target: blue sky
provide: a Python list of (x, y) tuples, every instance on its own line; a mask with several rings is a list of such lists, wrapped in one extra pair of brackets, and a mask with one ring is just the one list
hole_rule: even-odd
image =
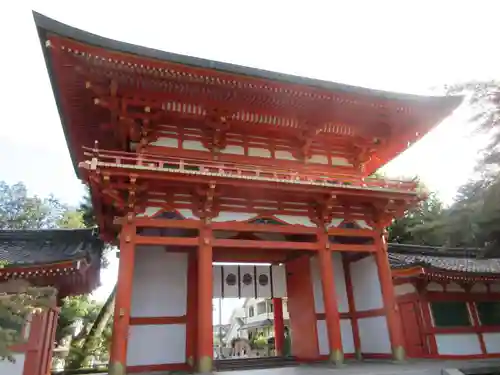
[[(78, 204), (84, 190), (73, 171), (63, 135), (31, 14), (32, 9), (63, 22), (104, 36), (160, 49), (255, 67), (381, 89), (413, 93), (426, 93), (445, 84), (474, 79), (490, 79), (499, 75), (500, 57), (495, 41), (499, 3), (494, 1), (357, 1), (256, 1), (240, 2), (228, 1), (136, 2), (129, 9), (123, 2), (109, 1), (62, 2), (38, 0), (10, 2), (0, 5), (0, 30), (2, 37), (0, 66), (0, 83), (2, 90), (2, 118), (0, 128), (0, 179), (12, 183), (24, 181), (32, 193), (45, 196), (52, 193), (69, 204)], [(465, 182), (474, 164), (480, 142), (470, 136), (466, 122), (468, 112), (463, 108), (386, 169), (390, 175), (420, 176), (429, 187), (449, 203), (458, 186)], [(116, 277), (116, 260), (103, 276), (105, 286), (96, 294), (101, 298), (107, 294)], [(225, 308), (223, 320), (228, 316), (230, 308)]]

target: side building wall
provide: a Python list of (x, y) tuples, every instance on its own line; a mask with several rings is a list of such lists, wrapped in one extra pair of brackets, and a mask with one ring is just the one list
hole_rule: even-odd
[[(412, 282), (397, 282), (395, 287), (406, 343), (408, 357), (449, 358), (461, 358), (466, 359), (496, 357), (500, 357), (500, 325), (491, 325), (491, 323), (481, 321), (478, 311), (478, 304), (485, 303), (498, 303), (500, 299), (500, 285), (496, 284), (487, 285), (482, 283), (478, 283), (466, 288), (454, 282), (441, 283), (431, 282), (418, 290)], [(436, 316), (438, 310), (445, 307), (449, 310), (447, 315), (454, 318), (458, 315), (463, 316), (462, 321), (455, 325), (451, 320), (447, 321), (446, 318)]]
[[(50, 371), (55, 335), (59, 313), (59, 309), (55, 307), (51, 307), (40, 313), (33, 314), (27, 318), (25, 323), (22, 327), (21, 336), (25, 341), (10, 348), (16, 361), (13, 363), (6, 360), (0, 361), (0, 374), (17, 375), (45, 375)], [(22, 288), (28, 287), (30, 284), (25, 280), (18, 279), (0, 283), (0, 293), (16, 293)]]

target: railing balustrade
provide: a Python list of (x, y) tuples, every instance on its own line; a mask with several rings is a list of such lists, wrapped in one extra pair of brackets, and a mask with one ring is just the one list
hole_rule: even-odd
[(139, 167), (161, 169), (173, 172), (191, 174), (212, 175), (247, 179), (270, 180), (281, 182), (311, 184), (321, 184), (336, 185), (354, 187), (387, 189), (414, 192), (418, 189), (417, 181), (408, 181), (388, 179), (378, 179), (354, 174), (336, 173), (317, 171), (304, 172), (295, 170), (268, 166), (257, 166), (246, 164), (205, 160), (191, 158), (138, 154), (128, 152), (104, 150), (93, 148), (84, 147), (84, 155), (91, 159), (91, 166), (101, 162), (104, 166)]

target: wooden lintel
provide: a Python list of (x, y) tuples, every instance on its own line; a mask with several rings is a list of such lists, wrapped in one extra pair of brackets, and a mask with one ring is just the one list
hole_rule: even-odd
[(244, 249), (261, 249), (276, 250), (280, 251), (282, 250), (286, 251), (293, 250), (305, 250), (314, 251), (318, 249), (317, 243), (300, 242), (278, 241), (269, 241), (251, 240), (229, 239), (215, 239), (213, 242), (213, 247), (226, 247)]
[(171, 246), (194, 246), (192, 247), (198, 246), (199, 242), (198, 237), (189, 238), (181, 237), (170, 237), (150, 236), (146, 236), (138, 235), (134, 238), (137, 245), (161, 245), (166, 246), (170, 245)]
[[(192, 229), (196, 229), (200, 227), (200, 221), (198, 220), (185, 219), (181, 220), (169, 219), (158, 219), (146, 217), (139, 217), (134, 220), (134, 222), (137, 227), (160, 228), (171, 228)], [(120, 218), (116, 218), (114, 221), (115, 224), (121, 225), (124, 219)]]
[(212, 223), (212, 230), (228, 230), (242, 232), (250, 232), (271, 233), (294, 234), (315, 234), (317, 230), (313, 227), (308, 227), (296, 225), (284, 225), (262, 224), (239, 223), (237, 222), (216, 222)]
[(331, 242), (330, 247), (332, 251), (353, 252), (359, 252), (372, 253), (377, 251), (375, 245), (367, 245), (345, 244), (340, 244), (332, 243)]
[(328, 231), (328, 235), (333, 236), (354, 237), (373, 237), (377, 235), (377, 233), (375, 230), (367, 229), (360, 229), (338, 228), (329, 228)]
[(231, 262), (254, 263), (260, 263), (264, 262), (273, 263), (284, 263), (287, 258), (287, 252), (271, 252), (263, 250), (250, 252), (242, 251), (231, 251), (231, 249), (224, 248), (226, 249), (218, 249), (214, 251), (213, 260), (215, 262)]

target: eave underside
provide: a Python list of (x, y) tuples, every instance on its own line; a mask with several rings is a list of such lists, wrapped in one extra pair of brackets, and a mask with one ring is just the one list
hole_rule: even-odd
[[(159, 123), (178, 121), (213, 129), (213, 122), (222, 122), (236, 131), (269, 134), (279, 137), (290, 137), (306, 151), (310, 143), (319, 139), (327, 143), (340, 142), (354, 147), (354, 154), (365, 154), (360, 162), (365, 163), (365, 173), (369, 174), (405, 149), (455, 108), (460, 100), (456, 98), (434, 98), (394, 94), (295, 77), (164, 53), (101, 38), (63, 25), (39, 15), (35, 15), (54, 90), (65, 129), (69, 147), (75, 164), (82, 160), (81, 146), (92, 146), (97, 139), (103, 148), (123, 150), (121, 142), (143, 133), (146, 127), (153, 129)], [(127, 132), (122, 141), (114, 135)]]

